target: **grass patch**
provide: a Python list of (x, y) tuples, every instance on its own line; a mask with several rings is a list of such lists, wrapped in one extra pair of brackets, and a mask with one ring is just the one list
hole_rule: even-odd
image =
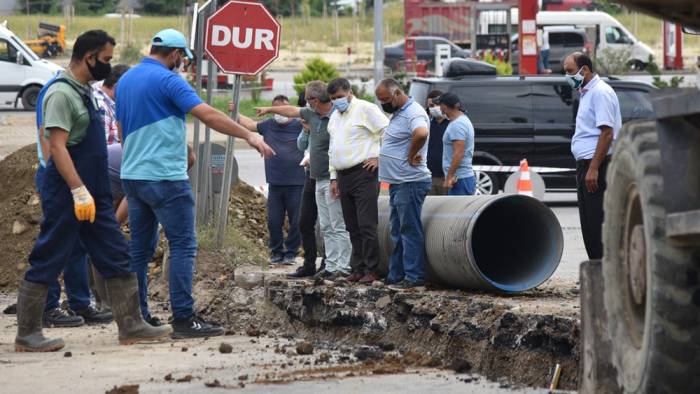
[(267, 269), (268, 261), (264, 250), (246, 237), (236, 224), (236, 219), (231, 217), (229, 219), (230, 223), (226, 231), (222, 248), (218, 248), (216, 244), (217, 233), (215, 225), (200, 227), (197, 232), (198, 249), (207, 252), (216, 253), (222, 255), (231, 265), (235, 267), (243, 265), (255, 265)]

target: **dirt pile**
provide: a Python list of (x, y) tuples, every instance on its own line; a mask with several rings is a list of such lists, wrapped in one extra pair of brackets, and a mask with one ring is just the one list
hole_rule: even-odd
[(0, 162), (0, 290), (11, 290), (17, 287), (18, 280), (27, 267), (27, 258), (38, 234), (41, 217), (41, 209), (34, 185), (34, 176), (38, 165), (35, 145), (29, 145), (10, 155)]

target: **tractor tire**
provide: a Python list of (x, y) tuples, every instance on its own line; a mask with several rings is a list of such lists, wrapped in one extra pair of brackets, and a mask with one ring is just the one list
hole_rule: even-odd
[(607, 173), (607, 188), (604, 205), (605, 219), (603, 227), (604, 255), (603, 261), (604, 301), (612, 347), (612, 362), (618, 372), (618, 382), (625, 393), (700, 393), (700, 249), (681, 248), (669, 244), (665, 237), (666, 212), (664, 206), (662, 166), (655, 121), (629, 123), (623, 128), (616, 141), (615, 151)]
[(39, 93), (42, 87), (36, 86), (30, 86), (23, 91), (21, 98), (22, 104), (25, 110), (31, 110), (31, 111), (35, 110)]

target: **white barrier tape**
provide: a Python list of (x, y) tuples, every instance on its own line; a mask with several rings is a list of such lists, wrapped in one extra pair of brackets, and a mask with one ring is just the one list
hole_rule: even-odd
[[(473, 170), (477, 171), (488, 172), (505, 172), (509, 173), (516, 172), (520, 170), (520, 166), (496, 166), (478, 165), (473, 166)], [(574, 168), (566, 168), (544, 167), (529, 167), (529, 170), (539, 173), (550, 173), (563, 172), (574, 171)]]

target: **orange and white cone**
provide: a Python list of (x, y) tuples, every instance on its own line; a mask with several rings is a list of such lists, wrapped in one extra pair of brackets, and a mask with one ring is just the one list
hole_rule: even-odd
[(519, 168), (520, 176), (516, 188), (517, 194), (522, 195), (533, 196), (533, 187), (528, 164), (527, 160), (523, 159), (520, 163), (520, 170)]

